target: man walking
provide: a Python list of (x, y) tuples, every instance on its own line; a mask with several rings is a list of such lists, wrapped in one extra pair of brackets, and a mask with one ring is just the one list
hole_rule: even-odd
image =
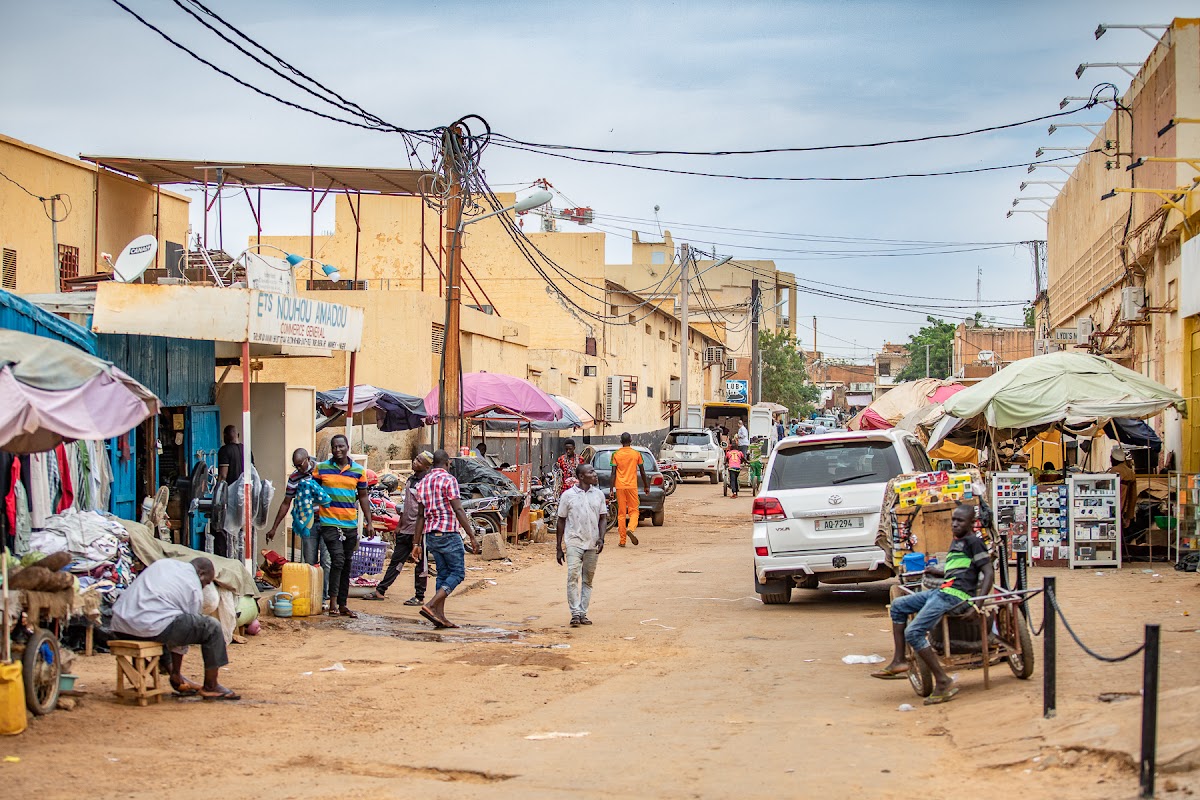
[(297, 447), (292, 456), (294, 470), (287, 479), (284, 498), (277, 513), (275, 520), (266, 537), (268, 543), (273, 540), (284, 516), (290, 511), (292, 515), (292, 534), (300, 538), (303, 562), (315, 566), (319, 564), (323, 567), (324, 593), (328, 597), (329, 553), (316, 529), (317, 515), (320, 507), (328, 505), (331, 499), (323, 487), (314, 480), (312, 474), (316, 465), (306, 449)]
[(614, 472), (613, 486), (616, 493), (618, 508), (618, 517), (619, 547), (626, 547), (626, 538), (636, 546), (639, 542), (635, 534), (639, 519), (638, 479), (639, 473), (646, 497), (650, 496), (650, 483), (646, 475), (641, 453), (631, 448), (632, 438), (628, 432), (622, 434), (620, 439), (622, 447), (613, 454), (612, 461)]
[(556, 461), (556, 477), (558, 485), (557, 493), (560, 497), (569, 489), (577, 483), (576, 470), (580, 464), (580, 458), (576, 453), (576, 446), (573, 439), (567, 439), (564, 443), (564, 453)]
[(602, 491), (597, 488), (598, 479), (593, 466), (584, 463), (576, 468), (576, 485), (564, 492), (559, 502), (556, 532), (556, 559), (561, 566), (565, 561), (567, 568), (567, 598), (571, 614), (570, 627), (593, 624), (587, 616), (598, 557), (604, 547), (607, 524), (607, 505)]
[(465, 578), (465, 552), (462, 538), (458, 532), (459, 523), (468, 536), (474, 553), (478, 550), (474, 528), (461, 503), (458, 482), (447, 470), (451, 459), (445, 450), (439, 449), (432, 454), (432, 470), (419, 484), (416, 495), (423, 514), (423, 525), (416, 530), (415, 545), (432, 556), (437, 570), (436, 592), (432, 601), (421, 607), (420, 614), (437, 628), (458, 628), (446, 618), (444, 606), (449, 595)]
[(426, 550), (415, 545), (422, 528), (422, 516), (417, 495), (417, 488), (432, 464), (433, 454), (424, 450), (412, 460), (413, 475), (409, 478), (405, 486), (400, 514), (400, 521), (396, 532), (392, 557), (383, 578), (374, 591), (364, 597), (365, 600), (384, 600), (386, 592), (399, 576), (404, 564), (411, 557), (414, 561), (414, 596), (405, 601), (404, 605), (415, 606), (423, 604), (428, 582), (428, 562)]
[(349, 457), (349, 441), (345, 435), (337, 434), (331, 440), (332, 455), (329, 460), (318, 465), (315, 478), (330, 496), (329, 504), (322, 507), (319, 517), (320, 535), (330, 555), (328, 613), (332, 616), (358, 617), (347, 606), (350, 576), (350, 562), (358, 543), (358, 521), (360, 509), (365, 524), (370, 525), (371, 511), (364, 469)]

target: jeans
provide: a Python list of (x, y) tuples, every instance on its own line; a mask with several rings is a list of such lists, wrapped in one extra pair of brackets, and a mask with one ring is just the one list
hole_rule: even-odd
[[(384, 595), (397, 578), (411, 555), (414, 542), (412, 534), (397, 534), (391, 559), (383, 577), (375, 591), (380, 595)], [(428, 554), (423, 548), (420, 560), (414, 565), (414, 593), (416, 598), (423, 600), (426, 593), (428, 581)]]
[[(897, 625), (907, 625), (904, 636), (907, 643), (917, 651), (930, 647), (927, 635), (946, 613), (963, 602), (960, 598), (937, 589), (905, 596), (892, 601), (890, 608), (892, 622)], [(916, 614), (911, 622), (907, 622), (909, 614)]]
[(567, 584), (567, 593), (568, 603), (572, 617), (585, 616), (589, 606), (592, 589), (592, 583), (598, 559), (599, 551), (595, 549), (585, 550), (578, 547), (568, 546), (566, 550)]
[(358, 534), (354, 528), (342, 528), (331, 526), (324, 526), (319, 529), (321, 537), (328, 551), (330, 560), (330, 568), (328, 572), (328, 594), (330, 602), (335, 600), (338, 607), (345, 607), (347, 603), (350, 578), (351, 557), (357, 548)]
[(191, 614), (180, 614), (157, 635), (153, 637), (141, 637), (114, 632), (118, 638), (162, 642), (164, 650), (179, 654), (186, 654), (189, 645), (200, 645), (205, 670), (227, 666), (228, 660), (224, 633), (218, 620), (214, 617)]
[(315, 566), (320, 565), (323, 571), (323, 593), (322, 602), (328, 599), (329, 591), (330, 554), (323, 539), (317, 531), (312, 531), (309, 536), (301, 537), (302, 549), (302, 556), (304, 563)]
[(426, 552), (433, 557), (437, 572), (436, 581), (436, 589), (450, 594), (465, 578), (465, 549), (462, 537), (456, 532), (430, 532), (424, 534), (424, 543)]
[(740, 474), (740, 469), (734, 469), (727, 469), (728, 483), (730, 489), (730, 493), (734, 495), (738, 494)]

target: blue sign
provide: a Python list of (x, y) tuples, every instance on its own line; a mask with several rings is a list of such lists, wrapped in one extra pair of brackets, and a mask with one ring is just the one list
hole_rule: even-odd
[(749, 381), (744, 379), (732, 379), (725, 381), (725, 393), (727, 402), (736, 403), (749, 403)]

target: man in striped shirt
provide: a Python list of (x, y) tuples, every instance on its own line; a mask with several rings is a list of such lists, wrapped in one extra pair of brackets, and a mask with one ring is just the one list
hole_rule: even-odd
[(432, 468), (418, 486), (416, 495), (423, 514), (423, 525), (417, 532), (415, 545), (431, 555), (437, 567), (436, 593), (432, 601), (420, 608), (420, 614), (437, 628), (458, 628), (445, 617), (444, 604), (449, 595), (465, 578), (465, 553), (463, 540), (459, 532), (459, 524), (469, 538), (473, 553), (478, 551), (474, 528), (461, 503), (458, 481), (447, 471), (451, 459), (445, 450), (440, 449), (433, 453)]
[(326, 546), (330, 556), (328, 614), (333, 616), (357, 617), (347, 606), (350, 575), (350, 562), (358, 544), (358, 516), (361, 508), (365, 525), (370, 525), (371, 512), (364, 469), (350, 458), (347, 436), (338, 433), (331, 440), (332, 457), (317, 466), (313, 476), (329, 495), (330, 503), (322, 507), (318, 516), (319, 533)]

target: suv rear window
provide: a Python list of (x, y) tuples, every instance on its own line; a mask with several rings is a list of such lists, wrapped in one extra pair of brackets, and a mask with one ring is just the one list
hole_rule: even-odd
[(704, 446), (711, 443), (711, 438), (709, 433), (680, 433), (674, 432), (669, 434), (666, 439), (666, 444), (673, 446)]
[(846, 442), (833, 442), (782, 448), (777, 451), (768, 483), (769, 490), (781, 490), (888, 482), (901, 473), (901, 466), (893, 443), (881, 441), (850, 441)]
[[(593, 462), (593, 467), (598, 470), (612, 470), (612, 457), (616, 450), (601, 450), (596, 452)], [(638, 451), (642, 458), (642, 462), (644, 467), (648, 473), (657, 471), (657, 465), (655, 459), (649, 454)]]

